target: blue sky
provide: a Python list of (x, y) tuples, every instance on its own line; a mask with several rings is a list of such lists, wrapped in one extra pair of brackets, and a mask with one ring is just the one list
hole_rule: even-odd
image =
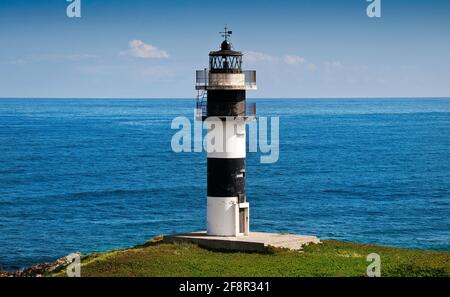
[(69, 3), (64, 0), (0, 0), (0, 97), (135, 98), (194, 98), (194, 71), (207, 66), (208, 52), (218, 48), (221, 38), (218, 33), (227, 23), (234, 32), (232, 39), (235, 49), (244, 51), (244, 68), (257, 71), (259, 90), (248, 95), (255, 98), (368, 97), (450, 97), (450, 0), (382, 0), (382, 18), (367, 18), (366, 8), (369, 3), (364, 0), (256, 1), (231, 1), (109, 0), (82, 0), (82, 18), (67, 18), (65, 9)]

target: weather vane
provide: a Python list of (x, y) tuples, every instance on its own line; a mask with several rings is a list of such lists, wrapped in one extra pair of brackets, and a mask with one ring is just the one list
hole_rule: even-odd
[(228, 30), (228, 28), (225, 24), (224, 31), (222, 32), (218, 32), (222, 35), (221, 36), (225, 38), (225, 40), (228, 40), (229, 37), (232, 33), (232, 31)]

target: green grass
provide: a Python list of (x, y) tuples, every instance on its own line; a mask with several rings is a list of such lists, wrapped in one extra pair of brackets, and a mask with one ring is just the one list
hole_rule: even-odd
[[(210, 251), (191, 244), (158, 244), (138, 247), (130, 249), (90, 255), (82, 257), (81, 276), (100, 276), (104, 277), (119, 276), (263, 276), (365, 276), (368, 263), (365, 258), (371, 253), (378, 253), (381, 258), (381, 276), (450, 276), (450, 252), (440, 252), (413, 250), (330, 241), (325, 241), (321, 244), (311, 245), (305, 248), (303, 252), (282, 250), (273, 250), (267, 253), (247, 253)], [(64, 276), (63, 271), (55, 276)]]

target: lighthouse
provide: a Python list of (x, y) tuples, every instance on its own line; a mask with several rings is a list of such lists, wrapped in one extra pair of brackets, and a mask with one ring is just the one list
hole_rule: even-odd
[(231, 32), (225, 27), (224, 32), (220, 32), (224, 38), (218, 50), (209, 52), (209, 68), (196, 71), (196, 82), (195, 87), (198, 92), (196, 106), (196, 120), (201, 121), (208, 131), (205, 141), (207, 153), (207, 230), (163, 236), (162, 243), (193, 243), (206, 248), (224, 250), (252, 252), (264, 252), (270, 247), (301, 250), (303, 246), (312, 243), (320, 243), (319, 239), (315, 236), (249, 231), (250, 207), (245, 188), (246, 172), (246, 123), (256, 120), (256, 104), (246, 102), (246, 90), (256, 90), (256, 71), (246, 71), (242, 70), (243, 60), (243, 54), (234, 49), (230, 41)]
[(246, 90), (256, 90), (256, 71), (243, 71), (243, 54), (233, 48), (229, 38), (232, 33), (226, 26), (224, 32), (220, 32), (224, 39), (218, 50), (209, 52), (209, 68), (196, 71), (197, 109), (197, 120), (205, 121), (208, 128), (208, 134), (213, 128), (223, 133), (216, 133), (215, 144), (219, 143), (218, 149), (207, 148), (207, 236), (223, 236), (228, 237), (245, 236), (249, 234), (249, 221), (250, 215), (248, 202), (245, 189), (246, 167), (246, 122), (256, 120), (256, 107), (254, 103), (246, 103)]

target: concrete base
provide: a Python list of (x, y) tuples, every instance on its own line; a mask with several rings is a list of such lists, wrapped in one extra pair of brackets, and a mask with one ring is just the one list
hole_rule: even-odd
[(301, 250), (303, 246), (313, 243), (320, 243), (320, 240), (316, 236), (311, 236), (257, 232), (250, 232), (248, 236), (230, 237), (208, 236), (205, 231), (202, 232), (195, 232), (187, 234), (180, 234), (165, 236), (163, 238), (163, 243), (193, 243), (205, 248), (221, 250), (228, 250), (250, 252), (266, 252), (268, 247), (280, 248), (284, 248), (292, 250)]

